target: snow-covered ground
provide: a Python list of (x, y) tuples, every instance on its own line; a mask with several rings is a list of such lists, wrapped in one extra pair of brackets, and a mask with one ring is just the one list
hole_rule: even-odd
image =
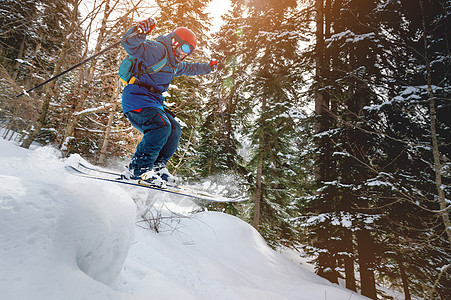
[[(260, 235), (251, 226), (237, 218), (223, 213), (211, 212), (190, 213), (196, 205), (187, 199), (169, 198), (168, 194), (137, 188), (125, 188), (113, 183), (92, 180), (70, 175), (64, 170), (64, 165), (80, 156), (74, 156), (65, 161), (59, 158), (58, 152), (48, 147), (26, 150), (0, 138), (0, 299), (78, 299), (108, 300), (121, 299), (268, 299), (355, 300), (364, 298), (337, 285), (331, 284), (268, 247)], [(151, 217), (160, 213), (164, 216), (160, 223), (142, 221), (141, 216)], [(157, 209), (146, 211), (146, 204), (153, 203)], [(158, 233), (149, 229), (150, 225), (158, 228)]]

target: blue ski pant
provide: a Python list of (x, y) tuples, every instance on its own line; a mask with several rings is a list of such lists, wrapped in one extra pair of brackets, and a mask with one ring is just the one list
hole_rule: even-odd
[(177, 148), (181, 134), (181, 129), (180, 125), (171, 114), (164, 111), (158, 108), (152, 107), (142, 108), (140, 112), (134, 111), (127, 112), (125, 115), (134, 127), (144, 134), (143, 138), (138, 145), (129, 165), (129, 169), (135, 176), (139, 176), (145, 172), (152, 169), (155, 164), (162, 164), (166, 165), (171, 156), (174, 154)]

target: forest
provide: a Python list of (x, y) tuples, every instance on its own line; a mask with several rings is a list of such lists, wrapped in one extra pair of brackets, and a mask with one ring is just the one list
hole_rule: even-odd
[(451, 25), (451, 0), (230, 0), (230, 10), (222, 14), (222, 24), (218, 32), (211, 32), (212, 17), (206, 10), (210, 0), (1, 0), (0, 5), (0, 126), (2, 138), (15, 141), (25, 148), (35, 145), (49, 145), (60, 150), (63, 158), (77, 153), (96, 165), (117, 168), (128, 163), (141, 137), (122, 114), (121, 101), (122, 87), (116, 71), (127, 53), (119, 45), (32, 92), (17, 96), (117, 42), (129, 28), (145, 18), (152, 17), (159, 23), (148, 40), (182, 26), (189, 27), (197, 36), (199, 46), (187, 62), (209, 62), (211, 57), (219, 60), (219, 70), (211, 75), (175, 78), (165, 96), (167, 105), (176, 115), (182, 126), (182, 137), (177, 151), (168, 166), (172, 173), (190, 182), (207, 178), (227, 185), (229, 194), (246, 193), (250, 201), (242, 203), (209, 205), (207, 209), (221, 211), (237, 216), (253, 225), (274, 249), (282, 246), (297, 249), (310, 257), (318, 275), (374, 299), (391, 299), (380, 287), (402, 291), (406, 299), (451, 299)]

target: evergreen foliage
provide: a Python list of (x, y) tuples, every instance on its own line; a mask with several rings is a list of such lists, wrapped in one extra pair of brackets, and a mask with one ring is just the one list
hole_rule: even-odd
[[(251, 173), (249, 189), (257, 204), (254, 208), (253, 223), (274, 248), (281, 243), (292, 245), (296, 234), (293, 225), (290, 221), (294, 210), (294, 192), (292, 182), (287, 174), (295, 173), (295, 167), (290, 165), (292, 157), (296, 156), (296, 150), (289, 146), (295, 141), (295, 125), (293, 115), (299, 100), (293, 90), (301, 82), (301, 75), (291, 71), (299, 69), (299, 58), (297, 50), (298, 37), (295, 1), (270, 1), (262, 2), (244, 1), (234, 1), (230, 15), (226, 15), (224, 25), (217, 36), (217, 49), (227, 64), (223, 74), (227, 79), (225, 86), (226, 109), (223, 114), (217, 117), (217, 123), (224, 123), (226, 145), (222, 147), (228, 151), (223, 156), (215, 157), (215, 162), (223, 158), (224, 164), (235, 169), (239, 162), (232, 163), (226, 158), (228, 153), (234, 155), (233, 138), (230, 132), (234, 128), (229, 124), (237, 124), (237, 129), (250, 140), (252, 153), (248, 160), (247, 168)], [(245, 121), (240, 123), (233, 120), (237, 116)], [(227, 82), (233, 84), (227, 89)], [(238, 95), (242, 100), (235, 100)]]
[(224, 64), (220, 66), (220, 70), (215, 74), (211, 85), (212, 89), (207, 98), (203, 115), (203, 122), (199, 132), (199, 141), (197, 149), (197, 159), (194, 165), (201, 176), (205, 176), (223, 173), (227, 171), (236, 172), (244, 176), (247, 172), (244, 166), (244, 162), (238, 152), (242, 146), (235, 136), (239, 131), (249, 110), (249, 104), (243, 93), (245, 80), (244, 73), (246, 66), (238, 62), (245, 54), (239, 50), (243, 44), (241, 29), (243, 24), (240, 6), (235, 6), (233, 11), (226, 15), (224, 25), (214, 38), (213, 52), (218, 60)]
[[(74, 13), (72, 1), (54, 0), (56, 1), (5, 1), (1, 3), (3, 12), (9, 12), (0, 14), (0, 32), (2, 59), (2, 63), (10, 73), (10, 77), (14, 84), (28, 89), (48, 78), (62, 67), (67, 66), (80, 58), (81, 49), (75, 46), (80, 40), (81, 34), (80, 25), (72, 22)], [(9, 120), (7, 127), (17, 132), (27, 133), (32, 127), (33, 122), (36, 118), (35, 112), (45, 109), (41, 104), (39, 98), (44, 97), (45, 91), (41, 89), (35, 92), (36, 97), (18, 99), (20, 106), (15, 105), (11, 98), (6, 100), (4, 104), (12, 103), (12, 110), (9, 110)], [(47, 120), (42, 123), (42, 128), (36, 135), (36, 140), (44, 144), (54, 139), (55, 131)], [(47, 97), (58, 104), (58, 94)], [(67, 81), (69, 77), (63, 77), (62, 81)], [(66, 53), (58, 57), (60, 52)]]
[[(317, 195), (309, 200), (312, 216), (309, 221), (313, 249), (318, 255), (319, 274), (335, 282), (343, 265), (348, 286), (352, 287), (354, 263), (346, 265), (346, 257), (356, 258), (359, 268), (362, 294), (376, 298), (375, 280), (384, 276), (403, 287), (406, 295), (415, 294), (425, 298), (444, 297), (449, 294), (449, 272), (447, 265), (450, 242), (447, 237), (438, 199), (432, 146), (430, 125), (432, 117), (429, 107), (431, 96), (427, 81), (430, 77), (437, 111), (437, 129), (450, 127), (440, 116), (450, 108), (446, 103), (449, 79), (444, 66), (449, 64), (449, 49), (445, 41), (449, 39), (449, 14), (443, 1), (369, 1), (364, 5), (359, 1), (325, 1), (325, 33), (324, 63), (319, 70), (322, 85), (316, 85), (324, 100), (325, 113), (318, 116), (322, 126), (318, 138), (320, 167)], [(433, 275), (427, 279), (416, 263), (425, 264), (418, 255), (436, 251), (437, 260), (429, 260), (428, 266), (435, 265)], [(443, 145), (449, 145), (449, 132), (441, 134), (437, 132), (440, 153), (445, 157), (449, 156)], [(426, 59), (429, 55), (434, 62), (428, 74)], [(428, 280), (430, 289), (419, 288), (417, 284)], [(442, 173), (443, 182), (449, 182), (447, 175)], [(393, 268), (388, 271), (393, 264), (397, 266), (395, 274)], [(420, 3), (425, 7), (422, 13)], [(424, 46), (425, 38), (429, 46)], [(348, 282), (348, 273), (352, 280)], [(445, 194), (450, 194), (446, 187)]]

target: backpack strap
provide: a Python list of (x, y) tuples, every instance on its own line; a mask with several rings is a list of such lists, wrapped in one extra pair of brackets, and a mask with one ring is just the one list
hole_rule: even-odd
[[(165, 50), (165, 56), (159, 61), (158, 62), (142, 71), (132, 74), (132, 76), (129, 81), (128, 84), (133, 84), (141, 86), (147, 88), (150, 92), (155, 93), (161, 94), (161, 92), (156, 89), (156, 88), (142, 84), (136, 77), (136, 75), (146, 74), (154, 74), (160, 71), (168, 62), (168, 51), (166, 47), (163, 43), (161, 43), (163, 46)], [(138, 61), (138, 68), (139, 70), (142, 66), (142, 61)]]
[(165, 44), (162, 44), (165, 50), (165, 56), (159, 61), (153, 65), (149, 67), (144, 70), (137, 73), (132, 75), (132, 77), (138, 75), (145, 74), (145, 73), (149, 74), (153, 74), (158, 72), (167, 64), (168, 60), (168, 55), (166, 46), (163, 45)]
[(167, 63), (168, 61), (168, 56), (167, 49), (164, 45), (165, 53), (165, 54), (164, 58), (152, 66), (147, 68), (146, 68), (145, 72), (151, 74), (159, 72)]

